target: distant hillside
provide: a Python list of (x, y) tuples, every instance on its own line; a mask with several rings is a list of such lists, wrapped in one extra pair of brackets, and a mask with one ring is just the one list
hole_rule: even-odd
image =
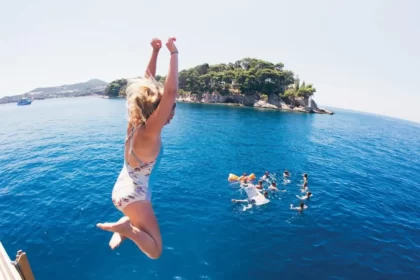
[(92, 89), (100, 87), (106, 87), (108, 83), (105, 82), (97, 79), (92, 79), (86, 82), (67, 85), (63, 85), (55, 87), (49, 87), (37, 88), (25, 94), (30, 94), (32, 95), (42, 93), (46, 94), (47, 93), (60, 93), (78, 91), (82, 91), (88, 89)]
[(7, 96), (0, 99), (0, 104), (8, 103), (12, 102), (16, 102), (23, 97), (26, 97), (34, 99), (44, 99), (49, 98), (68, 97), (72, 97), (85, 96), (95, 94), (103, 94), (104, 91), (108, 83), (101, 80), (96, 79), (92, 79), (86, 82), (67, 85), (63, 85), (54, 87), (42, 87), (34, 89), (32, 91), (19, 95), (11, 96)]

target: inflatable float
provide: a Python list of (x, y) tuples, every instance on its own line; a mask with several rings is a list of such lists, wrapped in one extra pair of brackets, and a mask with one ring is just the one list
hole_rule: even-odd
[(249, 181), (251, 181), (255, 179), (256, 177), (254, 173), (251, 173), (250, 175), (243, 177), (245, 176), (240, 176), (240, 177), (234, 174), (230, 173), (228, 177), (228, 181), (232, 182), (235, 181), (239, 181), (241, 182), (245, 180), (246, 178)]
[(251, 187), (246, 187), (245, 190), (247, 194), (249, 200), (253, 200), (255, 204), (257, 206), (265, 204), (270, 202), (270, 200), (269, 200), (253, 186)]

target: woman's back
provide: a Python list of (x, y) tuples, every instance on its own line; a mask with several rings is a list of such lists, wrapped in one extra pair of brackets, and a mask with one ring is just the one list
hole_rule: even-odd
[(155, 135), (146, 132), (145, 125), (139, 125), (136, 129), (130, 124), (127, 129), (127, 138), (125, 144), (125, 160), (128, 165), (133, 168), (137, 167), (143, 163), (150, 163), (156, 160), (160, 153), (161, 147), (161, 142), (160, 135)]

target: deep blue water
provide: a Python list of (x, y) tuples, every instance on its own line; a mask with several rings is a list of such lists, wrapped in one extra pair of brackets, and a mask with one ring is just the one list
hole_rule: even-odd
[[(164, 252), (159, 260), (149, 260), (128, 240), (114, 252), (109, 249), (108, 242), (111, 234), (95, 228), (96, 222), (116, 221), (121, 215), (114, 207), (110, 198), (112, 189), (123, 163), (123, 144), (126, 126), (124, 101), (84, 98), (35, 101), (32, 105), (19, 107), (14, 104), (0, 105), (0, 239), (12, 257), (19, 248), (27, 251), (36, 279), (298, 279), (420, 279), (420, 213), (418, 200), (420, 165), (420, 126), (399, 120), (342, 111), (333, 116), (275, 112), (207, 105), (179, 104), (175, 118), (163, 133), (165, 153), (157, 173), (153, 189), (153, 201), (163, 236)], [(286, 167), (292, 174), (292, 182), (286, 188), (287, 192), (271, 195), (269, 204), (246, 211), (239, 205), (232, 205), (231, 198), (245, 198), (237, 187), (227, 182), (228, 173), (255, 172), (260, 177), (265, 170), (280, 174)], [(301, 215), (289, 208), (291, 203), (298, 204), (299, 185), (303, 172), (309, 173), (309, 186), (314, 195), (308, 203), (309, 208)]]

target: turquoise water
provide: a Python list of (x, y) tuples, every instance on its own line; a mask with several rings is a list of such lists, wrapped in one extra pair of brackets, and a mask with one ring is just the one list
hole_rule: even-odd
[[(420, 126), (399, 120), (342, 111), (333, 116), (286, 113), (209, 105), (179, 104), (175, 118), (165, 129), (163, 136), (165, 155), (157, 171), (153, 192), (153, 201), (163, 236), (164, 250), (160, 260), (150, 260), (138, 251), (135, 245), (128, 241), (114, 252), (107, 247), (111, 234), (95, 228), (97, 222), (118, 220), (120, 213), (111, 205), (111, 190), (123, 164), (123, 143), (125, 136), (125, 109), (123, 100), (110, 100), (88, 97), (83, 98), (36, 101), (30, 106), (19, 107), (14, 104), (0, 105), (0, 239), (12, 257), (19, 248), (27, 251), (36, 279), (295, 279), (303, 276), (308, 279), (414, 279), (420, 276), (420, 214), (417, 197), (420, 187), (418, 178), (420, 171)], [(242, 212), (242, 205), (232, 205), (231, 198), (244, 198), (238, 187), (227, 182), (228, 173), (255, 173), (260, 177), (265, 170), (280, 174), (286, 167), (292, 174), (291, 183), (285, 187), (287, 192), (271, 195), (269, 204)], [(301, 175), (306, 171), (309, 175), (309, 186), (314, 195), (308, 203), (309, 207), (302, 215), (290, 209), (290, 203), (297, 204)]]

